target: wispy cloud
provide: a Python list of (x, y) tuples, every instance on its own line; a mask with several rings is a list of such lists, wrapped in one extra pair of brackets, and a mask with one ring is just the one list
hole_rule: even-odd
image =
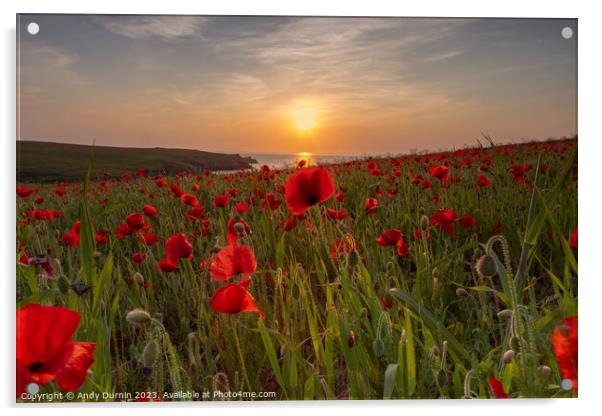
[(459, 56), (463, 54), (463, 50), (452, 50), (454, 51), (443, 52), (431, 55), (425, 58), (422, 62), (428, 63), (437, 62), (453, 58)]
[(179, 38), (193, 37), (197, 37), (201, 35), (202, 28), (206, 21), (206, 17), (192, 16), (103, 16), (98, 19), (105, 28), (111, 32), (124, 37), (135, 39), (143, 39), (153, 37), (157, 37), (169, 40), (175, 40)]

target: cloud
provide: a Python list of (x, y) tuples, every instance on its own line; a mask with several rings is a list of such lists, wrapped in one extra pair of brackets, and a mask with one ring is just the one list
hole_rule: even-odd
[(454, 50), (452, 51), (439, 53), (431, 55), (425, 58), (422, 62), (428, 63), (437, 62), (449, 59), (460, 55), (463, 54), (463, 50)]
[(200, 37), (202, 29), (206, 21), (206, 17), (192, 16), (103, 16), (98, 19), (103, 26), (112, 33), (122, 36), (134, 39), (142, 39), (156, 37), (168, 40), (173, 40), (190, 37)]

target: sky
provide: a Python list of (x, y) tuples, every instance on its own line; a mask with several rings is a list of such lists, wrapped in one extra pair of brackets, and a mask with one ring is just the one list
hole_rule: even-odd
[[(51, 15), (18, 15), (18, 139), (115, 146), (188, 148), (233, 153), (305, 153), (346, 155), (400, 153), (416, 150), (439, 150), (474, 145), (484, 132), (500, 142), (567, 136), (577, 134), (577, 21), (573, 19), (488, 19), (202, 16)], [(33, 21), (40, 26), (37, 35), (29, 34), (26, 27)], [(568, 40), (560, 34), (564, 27), (573, 28), (574, 36)]]

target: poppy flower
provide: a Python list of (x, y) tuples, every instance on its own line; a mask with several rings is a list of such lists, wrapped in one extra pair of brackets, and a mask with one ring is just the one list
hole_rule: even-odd
[(228, 245), (219, 251), (214, 257), (210, 265), (210, 272), (211, 276), (214, 280), (223, 281), (227, 280), (238, 274), (252, 274), (256, 271), (257, 265), (254, 253), (251, 248), (243, 245)]
[(126, 219), (126, 223), (132, 232), (136, 232), (140, 231), (144, 228), (145, 224), (144, 221), (144, 217), (142, 214), (138, 213), (134, 213), (129, 215)]
[(25, 198), (32, 194), (36, 192), (36, 190), (27, 188), (28, 187), (21, 186), (17, 186), (16, 188), (16, 192), (19, 197), (24, 198)]
[(473, 228), (477, 225), (476, 221), (473, 217), (468, 214), (467, 214), (462, 217), (458, 219), (458, 223), (461, 228)]
[(554, 351), (560, 370), (562, 378), (571, 380), (573, 391), (577, 393), (578, 387), (578, 382), (577, 378), (578, 374), (578, 316), (573, 316), (565, 319), (562, 325), (556, 327), (553, 332), (552, 339), (552, 343)]
[(139, 264), (146, 259), (147, 255), (144, 253), (137, 252), (133, 254), (131, 258), (132, 262), (136, 264)]
[(302, 159), (303, 160), (299, 160), (297, 164), (297, 168), (301, 169), (302, 168), (307, 164), (307, 161)]
[(121, 224), (120, 224), (116, 227), (115, 232), (116, 237), (123, 239), (124, 238), (132, 233), (132, 231), (128, 225), (127, 223), (123, 223)]
[(287, 220), (284, 220), (284, 219), (280, 221), (280, 227), (285, 231), (287, 232), (295, 228), (297, 224), (296, 217), (293, 216)]
[(502, 230), (502, 225), (500, 220), (498, 220), (494, 226), (494, 227), (492, 230), (492, 234), (494, 235), (501, 234)]
[(186, 215), (189, 220), (193, 221), (197, 220), (201, 220), (206, 217), (205, 216), (204, 211), (204, 206), (197, 206), (192, 209), (186, 212)]
[(289, 211), (293, 215), (301, 215), (313, 205), (326, 201), (332, 196), (335, 188), (334, 180), (327, 169), (320, 167), (313, 167), (299, 170), (290, 176), (285, 185), (285, 197)]
[(432, 216), (430, 220), (431, 225), (437, 226), (444, 232), (449, 234), (453, 236), (455, 231), (454, 227), (454, 223), (456, 214), (453, 210), (438, 209)]
[(216, 195), (214, 198), (213, 203), (215, 208), (224, 208), (228, 206), (229, 204), (229, 196), (227, 195)]
[(348, 215), (347, 211), (343, 210), (338, 210), (338, 211), (331, 208), (327, 208), (327, 216), (332, 219), (337, 220), (341, 220), (347, 217)]
[(443, 165), (439, 165), (430, 169), (429, 173), (431, 177), (436, 178), (443, 184), (449, 177), (449, 170), (447, 166)]
[(71, 247), (76, 247), (78, 246), (80, 242), (80, 238), (78, 234), (70, 231), (71, 232), (64, 233), (61, 237), (61, 241), (65, 244)]
[(525, 174), (532, 168), (532, 165), (530, 164), (521, 165), (517, 164), (512, 164), (510, 169), (514, 179), (517, 184), (521, 184), (525, 182), (526, 180)]
[(186, 236), (182, 233), (177, 233), (168, 238), (165, 245), (165, 249), (168, 258), (176, 261), (182, 258), (186, 258), (188, 259), (192, 258), (193, 248), (190, 242)]
[(336, 240), (336, 242), (332, 245), (331, 250), (331, 256), (334, 261), (338, 262), (339, 258), (345, 256), (353, 251), (357, 251), (358, 248), (356, 240), (350, 235), (346, 235), (344, 238), (340, 238)]
[(266, 198), (265, 200), (262, 204), (263, 209), (265, 210), (269, 206), (270, 210), (273, 211), (277, 210), (282, 203), (282, 200), (277, 199), (274, 193), (270, 192), (266, 194)]
[(491, 186), (492, 183), (491, 180), (489, 180), (487, 176), (483, 174), (480, 174), (478, 178), (477, 186), (480, 187), (487, 187)]
[(570, 247), (574, 249), (577, 249), (578, 247), (578, 228), (576, 227), (572, 233), (570, 237)]
[(80, 315), (75, 311), (61, 307), (43, 306), (35, 304), (29, 304), (17, 310), (16, 317), (16, 341), (17, 397), (24, 392), (27, 385), (32, 382), (42, 385), (54, 381), (62, 391), (74, 392), (84, 383), (88, 370), (94, 361), (95, 343), (83, 342), (73, 342), (72, 338), (80, 322)]
[(57, 187), (55, 190), (55, 194), (60, 197), (63, 197), (65, 194), (65, 188)]
[(99, 244), (104, 245), (108, 243), (109, 239), (110, 232), (108, 230), (100, 229), (96, 233), (95, 237), (95, 241)]
[(378, 200), (374, 198), (367, 198), (365, 207), (366, 209), (367, 214), (373, 214), (376, 212), (378, 205)]
[(148, 205), (144, 205), (143, 210), (144, 214), (151, 218), (155, 217), (156, 213), (157, 215), (157, 210), (153, 205), (147, 204)]
[(488, 383), (496, 398), (501, 399), (506, 399), (509, 397), (506, 392), (505, 392), (502, 384), (499, 380), (492, 376), (489, 376)]
[(167, 257), (162, 259), (161, 259), (159, 263), (155, 265), (157, 268), (163, 272), (170, 272), (176, 270), (178, 267), (178, 260), (176, 259), (171, 259)]
[(43, 197), (39, 197), (34, 200), (34, 203), (38, 205), (42, 204), (45, 200)]
[(382, 246), (391, 246), (396, 245), (398, 241), (402, 238), (402, 232), (397, 229), (385, 230), (376, 240), (376, 243)]
[(247, 312), (257, 312), (261, 317), (265, 319), (265, 314), (257, 305), (252, 295), (248, 292), (247, 288), (251, 280), (250, 276), (244, 276), (238, 284), (227, 284), (217, 289), (209, 303), (210, 307), (217, 312), (222, 313), (231, 314)]
[(196, 197), (195, 196), (190, 194), (185, 193), (181, 195), (181, 200), (184, 205), (195, 207), (198, 205), (198, 201)]
[(247, 212), (249, 208), (248, 204), (243, 202), (240, 202), (235, 204), (234, 211), (237, 213), (242, 214)]
[(140, 243), (144, 245), (151, 246), (157, 244), (160, 239), (160, 238), (157, 234), (153, 233), (146, 233), (144, 234), (140, 234), (139, 239)]
[(235, 219), (231, 218), (228, 222), (227, 240), (229, 244), (236, 244), (239, 237), (243, 237), (249, 235), (251, 231), (249, 224), (245, 220), (241, 218)]
[(345, 197), (345, 193), (342, 191), (340, 191), (335, 194), (335, 199), (340, 202), (342, 202), (343, 201)]

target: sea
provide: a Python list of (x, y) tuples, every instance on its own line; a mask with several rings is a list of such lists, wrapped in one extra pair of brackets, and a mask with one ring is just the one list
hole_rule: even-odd
[(334, 155), (319, 155), (306, 152), (302, 152), (300, 153), (277, 154), (267, 153), (257, 153), (241, 154), (241, 156), (246, 156), (254, 158), (258, 163), (252, 165), (257, 168), (266, 165), (273, 169), (281, 169), (296, 166), (300, 160), (305, 160), (308, 165), (315, 165), (329, 163), (339, 163), (358, 158), (356, 156)]

